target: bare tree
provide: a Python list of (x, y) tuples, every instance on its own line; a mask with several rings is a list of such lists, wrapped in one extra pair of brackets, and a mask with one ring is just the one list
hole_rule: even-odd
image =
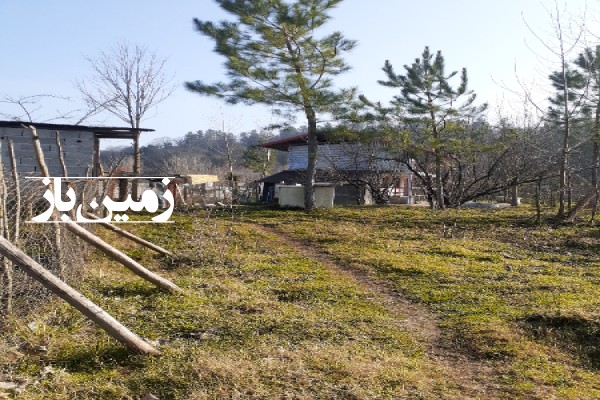
[(172, 84), (164, 69), (166, 59), (159, 58), (157, 54), (137, 45), (120, 44), (109, 52), (102, 52), (97, 58), (87, 57), (92, 70), (92, 76), (78, 83), (77, 86), (89, 108), (106, 110), (133, 128), (140, 128), (142, 119), (148, 110), (156, 106), (170, 96), (175, 88)]
[(550, 80), (555, 91), (554, 96), (549, 98), (550, 106), (545, 118), (556, 124), (561, 133), (560, 155), (558, 160), (559, 178), (559, 203), (558, 218), (564, 218), (567, 212), (566, 208), (567, 196), (571, 184), (569, 180), (570, 172), (570, 160), (574, 147), (572, 143), (573, 130), (576, 119), (581, 112), (584, 98), (582, 91), (585, 86), (581, 74), (570, 67), (570, 58), (574, 58), (581, 47), (585, 28), (583, 22), (585, 18), (580, 21), (570, 16), (566, 10), (562, 11), (559, 7), (557, 0), (554, 1), (554, 10), (548, 9), (547, 11), (555, 43), (550, 43), (539, 35), (525, 22), (530, 32), (549, 54), (549, 59), (543, 59), (544, 63), (552, 63), (557, 64), (557, 69), (549, 75)]
[(34, 119), (38, 120), (43, 119), (43, 122), (49, 122), (64, 119), (70, 119), (75, 111), (64, 113), (58, 112), (54, 117), (40, 117), (40, 110), (43, 108), (41, 103), (45, 100), (54, 100), (69, 101), (69, 98), (61, 96), (49, 94), (37, 94), (35, 95), (31, 95), (15, 97), (7, 95), (0, 97), (0, 104), (4, 104), (13, 110), (5, 111), (0, 111), (0, 117), (16, 121), (29, 122), (33, 122)]
[[(147, 112), (168, 98), (173, 92), (175, 88), (165, 70), (166, 59), (157, 57), (157, 54), (141, 46), (121, 43), (109, 52), (102, 52), (97, 58), (87, 57), (93, 75), (82, 81), (78, 82), (77, 86), (90, 110), (104, 110), (136, 129), (141, 128), (141, 123)], [(141, 168), (140, 157), (139, 140), (134, 140), (134, 171), (139, 173)], [(134, 184), (133, 197), (137, 197), (137, 191)]]

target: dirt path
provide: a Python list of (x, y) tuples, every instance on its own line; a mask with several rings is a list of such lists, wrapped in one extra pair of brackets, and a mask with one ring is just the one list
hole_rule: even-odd
[(372, 293), (383, 306), (390, 312), (405, 318), (403, 325), (421, 341), (430, 360), (437, 364), (445, 375), (460, 387), (465, 399), (492, 399), (505, 397), (500, 394), (499, 386), (495, 382), (499, 374), (491, 363), (477, 360), (453, 346), (450, 339), (444, 335), (439, 325), (439, 318), (424, 306), (411, 301), (387, 282), (376, 277), (373, 273), (354, 266), (340, 264), (330, 256), (299, 240), (294, 239), (273, 227), (255, 224), (249, 224), (256, 230), (266, 234), (276, 235), (278, 240), (288, 245), (304, 256), (316, 260), (324, 266), (340, 275), (344, 275)]

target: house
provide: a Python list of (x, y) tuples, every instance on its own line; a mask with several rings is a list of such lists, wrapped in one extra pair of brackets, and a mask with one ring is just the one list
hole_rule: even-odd
[(6, 168), (10, 163), (8, 144), (8, 138), (12, 139), (18, 172), (21, 176), (34, 175), (40, 175), (40, 168), (35, 155), (31, 130), (26, 128), (30, 126), (35, 127), (40, 140), (45, 160), (51, 176), (64, 176), (60, 162), (56, 137), (59, 132), (61, 146), (63, 151), (65, 165), (69, 176), (77, 177), (86, 176), (86, 171), (91, 176), (101, 176), (100, 158), (100, 139), (125, 139), (133, 141), (133, 174), (139, 176), (141, 169), (139, 158), (139, 138), (141, 133), (153, 131), (152, 129), (144, 129), (72, 125), (10, 121), (0, 121), (0, 139), (1, 151), (0, 155)]
[[(385, 198), (388, 202), (410, 204), (414, 203), (412, 173), (403, 165), (386, 157), (384, 146), (375, 142), (370, 144), (328, 139), (323, 133), (317, 136), (316, 186), (334, 186), (333, 204), (372, 204)], [(308, 161), (308, 134), (303, 134), (260, 144), (265, 148), (288, 152), (288, 169), (262, 179), (258, 182), (263, 183), (263, 201), (271, 202), (279, 198), (279, 190), (288, 186), (304, 185)]]

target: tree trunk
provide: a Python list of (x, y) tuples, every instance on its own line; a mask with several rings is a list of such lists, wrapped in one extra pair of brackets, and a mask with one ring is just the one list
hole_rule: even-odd
[[(140, 144), (139, 140), (140, 138), (140, 131), (136, 131), (133, 146), (134, 153), (133, 172), (135, 176), (141, 176), (141, 161)], [(132, 180), (132, 198), (135, 202), (139, 200), (139, 183), (137, 179)], [(139, 128), (139, 124), (138, 126), (135, 128)]]
[(436, 197), (437, 207), (442, 210), (445, 209), (444, 192), (443, 182), (442, 177), (442, 158), (440, 148), (439, 149), (440, 143), (440, 133), (438, 130), (437, 122), (433, 108), (433, 102), (432, 98), (428, 93), (428, 100), (430, 107), (430, 115), (432, 127), (432, 131), (433, 137), (437, 143), (436, 142), (434, 151), (435, 159), (435, 177)]
[(436, 184), (436, 195), (437, 207), (442, 210), (445, 209), (444, 194), (442, 178), (442, 174), (441, 157), (437, 148), (435, 152), (436, 174), (435, 182)]
[(592, 185), (596, 192), (596, 196), (594, 198), (592, 206), (591, 223), (594, 223), (595, 218), (597, 209), (599, 195), (598, 197), (598, 173), (600, 158), (600, 102), (598, 102), (596, 106), (594, 126), (594, 135), (593, 152), (592, 159), (593, 157), (592, 180)]
[(315, 204), (314, 188), (316, 173), (316, 166), (318, 146), (317, 145), (317, 125), (316, 116), (313, 110), (309, 108), (306, 113), (308, 124), (308, 161), (306, 174), (304, 198), (305, 208), (308, 211), (313, 211)]
[(569, 99), (567, 69), (563, 47), (562, 36), (561, 39), (561, 57), (563, 81), (563, 94), (564, 98), (563, 113), (563, 121), (564, 125), (563, 136), (563, 142), (561, 152), (559, 173), (560, 177), (559, 190), (559, 203), (558, 218), (564, 218), (565, 214), (565, 210), (566, 192), (568, 183), (567, 174), (567, 168), (569, 152), (570, 128), (570, 115), (568, 99)]
[(595, 189), (591, 189), (586, 195), (577, 202), (573, 208), (571, 208), (566, 216), (566, 218), (569, 222), (573, 222), (580, 211), (589, 203), (591, 199), (597, 196), (597, 193)]
[(517, 185), (513, 185), (511, 189), (512, 189), (511, 198), (511, 206), (515, 207), (519, 206), (518, 190), (518, 186)]
[(538, 224), (541, 220), (541, 185), (542, 181), (541, 178), (537, 180), (536, 187), (535, 199), (536, 209), (536, 221)]

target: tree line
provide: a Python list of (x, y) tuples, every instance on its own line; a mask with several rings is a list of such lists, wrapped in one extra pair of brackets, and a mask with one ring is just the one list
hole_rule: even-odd
[[(569, 38), (563, 30), (564, 16), (557, 4), (549, 14), (556, 40), (553, 45), (531, 32), (551, 53), (557, 67), (548, 77), (553, 91), (548, 93), (546, 105), (535, 104), (524, 89), (524, 107), (534, 110), (516, 118), (501, 115), (492, 122), (483, 115), (487, 105), (478, 103), (475, 92), (468, 87), (467, 69), (447, 71), (443, 54), (426, 46), (419, 57), (399, 70), (389, 60), (383, 63), (380, 83), (395, 93), (388, 104), (360, 95), (357, 87), (339, 88), (334, 83), (334, 78), (350, 69), (343, 57), (355, 47), (356, 41), (347, 38), (340, 32), (323, 33), (332, 9), (341, 5), (343, 0), (214, 0), (232, 18), (219, 22), (194, 19), (196, 31), (214, 42), (214, 51), (225, 59), (226, 81), (213, 83), (195, 79), (184, 84), (192, 92), (221, 99), (229, 103), (267, 104), (283, 114), (300, 111), (305, 119), (305, 130), (280, 130), (280, 136), (292, 133), (308, 133), (308, 167), (306, 173), (305, 207), (313, 209), (317, 150), (317, 133), (329, 132), (339, 141), (350, 141), (385, 150), (385, 157), (408, 168), (424, 192), (431, 206), (437, 208), (458, 207), (466, 202), (486, 196), (509, 193), (515, 199), (521, 194), (535, 199), (538, 207), (543, 198), (558, 204), (558, 218), (570, 218), (591, 200), (594, 215), (598, 201), (600, 150), (600, 50), (596, 45), (583, 42), (581, 32)], [(174, 88), (164, 71), (165, 60), (144, 48), (122, 44), (111, 51), (89, 59), (93, 76), (77, 84), (87, 105), (77, 123), (101, 112), (107, 112), (138, 129), (145, 113), (170, 95)], [(285, 154), (273, 157), (256, 143), (272, 139), (272, 130), (235, 134), (214, 130), (191, 132), (181, 138), (162, 140), (135, 150), (136, 160), (140, 157), (146, 173), (169, 171), (182, 173), (215, 172), (232, 181), (243, 173), (259, 177), (271, 172), (276, 163), (283, 167)], [(367, 185), (383, 203), (389, 179), (375, 170)], [(8, 99), (3, 100), (24, 111), (24, 116), (31, 120), (30, 98)], [(334, 125), (324, 126), (323, 120), (335, 120)], [(109, 158), (118, 156), (118, 151), (106, 153)]]
[(229, 81), (210, 84), (199, 81), (187, 82), (186, 87), (193, 92), (219, 98), (230, 103), (262, 103), (303, 112), (306, 117), (309, 149), (305, 205), (310, 210), (314, 205), (313, 188), (315, 173), (317, 121), (324, 116), (332, 116), (340, 122), (335, 130), (346, 135), (346, 140), (375, 143), (384, 148), (388, 158), (402, 164), (411, 171), (425, 192), (431, 206), (437, 208), (458, 207), (470, 200), (510, 191), (516, 199), (518, 189), (533, 191), (538, 205), (544, 191), (559, 204), (558, 218), (571, 218), (580, 207), (572, 203), (577, 199), (588, 203), (593, 198), (594, 210), (598, 199), (598, 170), (600, 143), (600, 60), (598, 47), (580, 48), (580, 35), (569, 41), (562, 27), (563, 19), (557, 2), (549, 14), (557, 41), (554, 47), (540, 39), (556, 58), (558, 68), (548, 76), (555, 92), (548, 95), (549, 107), (534, 104), (525, 92), (524, 101), (541, 113), (523, 115), (517, 121), (503, 115), (493, 124), (483, 117), (487, 104), (477, 104), (475, 92), (468, 88), (467, 69), (447, 72), (442, 51), (431, 51), (427, 45), (420, 56), (398, 73), (390, 61), (384, 62), (382, 85), (396, 92), (389, 105), (358, 95), (357, 88), (334, 88), (333, 77), (350, 69), (341, 56), (353, 49), (355, 43), (336, 31), (318, 38), (315, 33), (330, 19), (330, 12), (342, 0), (257, 0), (215, 0), (234, 20), (220, 23), (194, 20), (198, 32), (214, 41), (216, 53), (224, 57)]

